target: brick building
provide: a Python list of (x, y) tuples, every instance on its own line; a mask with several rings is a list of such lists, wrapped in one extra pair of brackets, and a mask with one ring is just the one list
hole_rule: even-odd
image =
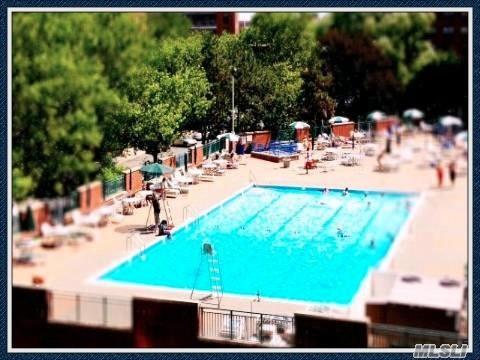
[(436, 19), (434, 23), (434, 30), (431, 39), (436, 48), (444, 50), (451, 50), (463, 59), (467, 58), (468, 52), (468, 12), (436, 12)]
[(192, 23), (192, 29), (202, 31), (211, 31), (217, 34), (221, 34), (225, 32), (233, 34), (238, 34), (240, 29), (239, 25), (238, 14), (233, 12), (223, 12), (211, 13), (204, 12), (200, 13), (194, 12), (196, 13), (185, 13)]

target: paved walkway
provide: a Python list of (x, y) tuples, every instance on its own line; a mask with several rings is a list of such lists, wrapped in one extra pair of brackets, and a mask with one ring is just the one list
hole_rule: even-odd
[[(251, 158), (246, 158), (246, 164), (235, 170), (228, 170), (224, 176), (217, 177), (214, 183), (205, 182), (190, 187), (190, 194), (169, 200), (174, 222), (178, 227), (183, 221), (184, 209), (187, 205), (198, 213), (222, 201), (253, 181), (264, 184), (292, 184), (322, 187), (417, 191), (422, 193), (424, 199), (392, 259), (390, 268), (396, 271), (431, 276), (446, 276), (463, 279), (467, 259), (467, 176), (459, 177), (454, 187), (436, 188), (435, 170), (420, 166), (424, 155), (416, 153), (413, 163), (403, 164), (397, 172), (381, 173), (373, 171), (376, 164), (376, 158), (366, 158), (361, 166), (349, 167), (338, 165), (333, 171), (325, 172), (314, 170), (306, 174), (301, 167), (303, 160), (294, 161), (289, 169), (278, 164)], [(134, 215), (126, 216), (122, 224), (112, 224), (96, 231), (95, 240), (74, 246), (66, 246), (53, 250), (38, 250), (45, 259), (45, 265), (13, 267), (13, 283), (30, 285), (33, 274), (44, 277), (46, 287), (59, 290), (125, 296), (136, 295), (189, 300), (189, 292), (169, 291), (130, 286), (126, 287), (107, 286), (94, 283), (92, 279), (137, 249), (127, 248), (126, 237), (131, 228), (145, 226), (148, 208), (136, 209)], [(253, 302), (251, 298), (225, 297), (222, 302), (223, 308), (233, 307), (240, 310), (273, 313), (277, 312), (292, 313), (300, 308), (305, 309), (305, 305), (265, 301)], [(426, 140), (417, 137), (414, 142), (423, 146)]]

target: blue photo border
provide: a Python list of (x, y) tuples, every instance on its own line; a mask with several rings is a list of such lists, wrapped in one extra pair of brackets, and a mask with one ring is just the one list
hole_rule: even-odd
[[(176, 360), (201, 358), (216, 359), (289, 359), (302, 360), (311, 358), (340, 359), (412, 359), (412, 353), (252, 353), (245, 352), (229, 353), (118, 353), (114, 355), (106, 353), (72, 353), (68, 354), (50, 353), (8, 353), (7, 294), (7, 211), (9, 211), (7, 203), (7, 143), (7, 55), (7, 25), (9, 7), (73, 7), (77, 8), (88, 7), (206, 7), (286, 7), (389, 7), (402, 9), (406, 7), (465, 8), (472, 8), (473, 56), (472, 78), (473, 86), (473, 111), (471, 124), (472, 138), (473, 162), (469, 170), (472, 174), (472, 192), (470, 200), (472, 204), (472, 220), (473, 252), (473, 275), (473, 308), (477, 305), (479, 298), (475, 288), (479, 285), (479, 274), (480, 268), (476, 262), (479, 254), (479, 245), (476, 240), (480, 228), (475, 211), (478, 198), (475, 193), (480, 181), (476, 165), (478, 156), (477, 146), (474, 137), (480, 130), (476, 117), (480, 106), (479, 91), (480, 53), (478, 49), (478, 39), (480, 2), (473, 0), (468, 1), (452, 0), (403, 0), (399, 1), (387, 0), (374, 1), (370, 0), (310, 0), (283, 0), (279, 1), (257, 0), (196, 0), (177, 1), (163, 0), (159, 1), (139, 0), (135, 1), (129, 0), (104, 1), (98, 0), (44, 0), (6, 0), (1, 3), (0, 25), (1, 31), (1, 63), (0, 67), (1, 109), (0, 140), (1, 157), (0, 194), (1, 199), (0, 206), (1, 221), (0, 226), (0, 251), (4, 260), (1, 269), (1, 309), (0, 313), (1, 325), (1, 343), (0, 358), (5, 359), (84, 359), (91, 358), (97, 360), (116, 358), (133, 359), (143, 358), (154, 359), (169, 357)], [(469, 334), (470, 344), (474, 336), (473, 353), (468, 354), (467, 358), (478, 358), (478, 314), (473, 313), (473, 333)]]

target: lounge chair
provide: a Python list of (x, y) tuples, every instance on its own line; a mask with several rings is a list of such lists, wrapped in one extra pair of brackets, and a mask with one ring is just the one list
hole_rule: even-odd
[(167, 180), (167, 189), (174, 189), (178, 190), (181, 194), (188, 194), (189, 190), (188, 186), (184, 185), (183, 185), (179, 183), (173, 179), (169, 180)]
[(185, 173), (183, 170), (178, 170), (176, 173), (174, 178), (178, 183), (187, 185), (192, 184), (195, 182), (193, 177), (186, 174)]
[(213, 182), (215, 181), (215, 177), (214, 176), (207, 173), (203, 173), (197, 178), (201, 181), (208, 182)]
[(239, 162), (238, 160), (239, 165), (247, 165), (246, 160), (245, 155), (239, 155)]
[(72, 213), (73, 220), (75, 225), (82, 226), (90, 226), (94, 227), (99, 226), (102, 220), (102, 216), (100, 214), (93, 212), (87, 215), (85, 215), (81, 214), (79, 210), (74, 210)]
[(43, 264), (44, 262), (44, 258), (34, 253), (32, 249), (24, 249), (16, 247), (14, 247), (12, 253), (12, 259), (14, 263), (14, 264), (31, 265)]
[(70, 229), (62, 225), (57, 225), (53, 226), (46, 222), (45, 222), (41, 224), (41, 232), (44, 237), (57, 236), (59, 237), (66, 236), (70, 235), (71, 233)]
[(116, 199), (113, 199), (113, 204), (109, 206), (106, 206), (101, 209), (97, 212), (103, 215), (108, 217), (109, 221), (113, 223), (118, 223), (122, 222), (124, 218), (123, 213), (123, 207), (120, 201)]
[(397, 160), (393, 159), (389, 158), (391, 159), (385, 159), (382, 161), (381, 162), (381, 166), (377, 166), (376, 169), (377, 171), (382, 172), (390, 172), (398, 170), (399, 165)]

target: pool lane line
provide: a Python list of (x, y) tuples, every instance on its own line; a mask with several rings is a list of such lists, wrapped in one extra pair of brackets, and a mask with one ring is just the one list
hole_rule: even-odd
[(246, 227), (249, 223), (250, 223), (256, 218), (258, 214), (265, 210), (265, 209), (269, 207), (282, 198), (282, 196), (278, 195), (275, 198), (264, 206), (263, 206), (252, 215), (245, 221), (241, 224), (230, 231), (236, 232), (238, 229)]
[(292, 215), (285, 219), (285, 220), (281, 226), (275, 231), (274, 235), (278, 234), (278, 233), (286, 227), (293, 219), (309, 205), (309, 200), (306, 200), (301, 207), (295, 211)]
[[(331, 192), (340, 193), (344, 191), (344, 188), (328, 187), (324, 186), (322, 187), (307, 185), (301, 186), (299, 185), (285, 184), (255, 183), (255, 187), (262, 188), (279, 188), (280, 190), (285, 189), (290, 189), (306, 191), (321, 191), (326, 188)], [(381, 195), (410, 196), (419, 197), (422, 193), (419, 191), (401, 191), (393, 189), (383, 189), (373, 188), (375, 189), (367, 188), (368, 189), (350, 188), (349, 186), (349, 193), (357, 193), (362, 194), (366, 192), (370, 195)]]
[(371, 222), (377, 215), (380, 211), (381, 209), (385, 207), (385, 203), (383, 203), (375, 209), (368, 217), (368, 219), (364, 225), (362, 227), (360, 231), (355, 238), (355, 240), (354, 244), (357, 245), (359, 241), (360, 238), (365, 235)]
[(345, 204), (346, 203), (343, 203), (340, 205), (328, 216), (326, 218), (321, 224), (319, 227), (319, 229), (314, 235), (312, 238), (313, 239), (320, 235), (325, 229), (325, 228), (329, 226), (332, 221), (333, 223), (333, 221), (337, 214), (341, 211)]

